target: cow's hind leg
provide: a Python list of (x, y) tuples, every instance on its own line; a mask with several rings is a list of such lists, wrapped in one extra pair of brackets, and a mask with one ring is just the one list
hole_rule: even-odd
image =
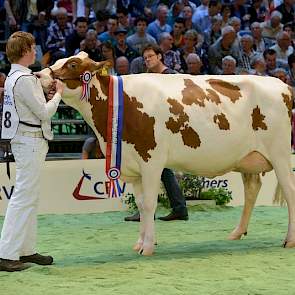
[(284, 244), (285, 247), (295, 247), (295, 178), (293, 172), (292, 174), (291, 165), (288, 157), (283, 158), (285, 159), (280, 158), (278, 162), (272, 163), (280, 185), (283, 191), (287, 203), (288, 209), (289, 219), (288, 232)]
[(241, 238), (242, 236), (247, 234), (247, 230), (252, 211), (254, 207), (257, 197), (258, 194), (262, 184), (261, 185), (261, 180), (259, 174), (246, 174), (242, 173), (242, 177), (244, 186), (244, 206), (242, 214), (240, 221), (238, 225), (232, 232), (229, 236), (228, 239), (233, 240), (237, 240)]

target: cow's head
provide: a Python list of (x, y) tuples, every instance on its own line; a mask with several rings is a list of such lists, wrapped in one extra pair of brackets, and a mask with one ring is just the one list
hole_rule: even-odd
[[(57, 61), (51, 66), (44, 69), (40, 72), (40, 79), (43, 89), (47, 92), (49, 86), (54, 79), (58, 79), (64, 82), (65, 86), (66, 86), (64, 91), (63, 98), (64, 99), (76, 97), (81, 97), (82, 93), (82, 80), (83, 74), (87, 71), (94, 75), (94, 74), (103, 72), (107, 68), (111, 66), (110, 61), (95, 62), (89, 58), (87, 53), (81, 51), (80, 53), (72, 57), (61, 59)], [(67, 103), (71, 104), (68, 100)]]

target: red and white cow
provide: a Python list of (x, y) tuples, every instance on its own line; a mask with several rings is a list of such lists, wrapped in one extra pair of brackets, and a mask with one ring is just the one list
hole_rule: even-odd
[[(230, 239), (239, 239), (246, 231), (261, 183), (259, 174), (274, 170), (285, 195), (289, 210), (289, 225), (285, 243), (286, 247), (295, 247), (295, 183), (290, 164), (291, 138), (292, 93), (290, 88), (278, 79), (270, 77), (248, 76), (194, 76), (181, 74), (165, 75), (148, 73), (142, 74), (122, 76), (124, 85), (124, 111), (121, 178), (133, 184), (141, 218), (139, 238), (133, 249), (144, 255), (151, 255), (154, 250), (154, 216), (162, 171), (165, 167), (207, 177), (214, 177), (230, 171), (236, 171), (242, 174), (245, 192), (245, 205), (240, 222), (230, 235)], [(88, 58), (87, 54), (82, 52), (75, 56), (59, 60), (49, 68), (42, 70), (41, 82), (45, 90), (54, 77), (61, 79), (66, 85), (62, 101), (78, 110), (95, 132), (103, 151), (106, 149), (107, 108), (109, 77), (99, 75), (104, 62), (96, 63)], [(91, 71), (93, 75), (90, 85), (91, 93), (89, 101), (80, 100), (82, 90), (80, 76), (86, 70)]]

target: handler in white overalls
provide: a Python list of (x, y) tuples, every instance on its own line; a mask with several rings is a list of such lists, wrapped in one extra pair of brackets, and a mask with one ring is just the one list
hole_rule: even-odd
[(52, 90), (47, 103), (39, 80), (28, 67), (35, 62), (35, 39), (30, 33), (22, 32), (14, 32), (7, 41), (6, 54), (12, 65), (5, 83), (1, 138), (11, 138), (11, 146), (16, 164), (16, 181), (13, 194), (9, 202), (2, 230), (0, 244), (0, 271), (12, 271), (21, 270), (27, 267), (24, 263), (28, 262), (46, 265), (52, 264), (53, 260), (52, 256), (44, 256), (37, 253), (36, 249), (37, 215), (37, 207), (40, 189), (40, 174), (48, 149), (47, 141), (53, 138), (50, 123), (50, 119), (56, 111), (64, 88), (63, 84), (59, 81), (55, 81), (54, 88), (55, 95)]

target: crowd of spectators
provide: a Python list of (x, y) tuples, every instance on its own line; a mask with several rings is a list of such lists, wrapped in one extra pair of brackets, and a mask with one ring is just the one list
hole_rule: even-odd
[(83, 50), (95, 61), (107, 59), (113, 60), (114, 67), (110, 73), (124, 75), (131, 73), (139, 73), (147, 71), (141, 50), (148, 44), (157, 44), (162, 49), (164, 65), (178, 72), (196, 75), (203, 74), (248, 74), (276, 76), (295, 88), (295, 69), (294, 34), (295, 20), (294, 7), (295, 0), (145, 0), (141, 1), (127, 0), (0, 0), (0, 37), (3, 43), (13, 31), (20, 30), (31, 32), (35, 36), (37, 45), (37, 63), (40, 67), (52, 64), (59, 58), (71, 56)]

